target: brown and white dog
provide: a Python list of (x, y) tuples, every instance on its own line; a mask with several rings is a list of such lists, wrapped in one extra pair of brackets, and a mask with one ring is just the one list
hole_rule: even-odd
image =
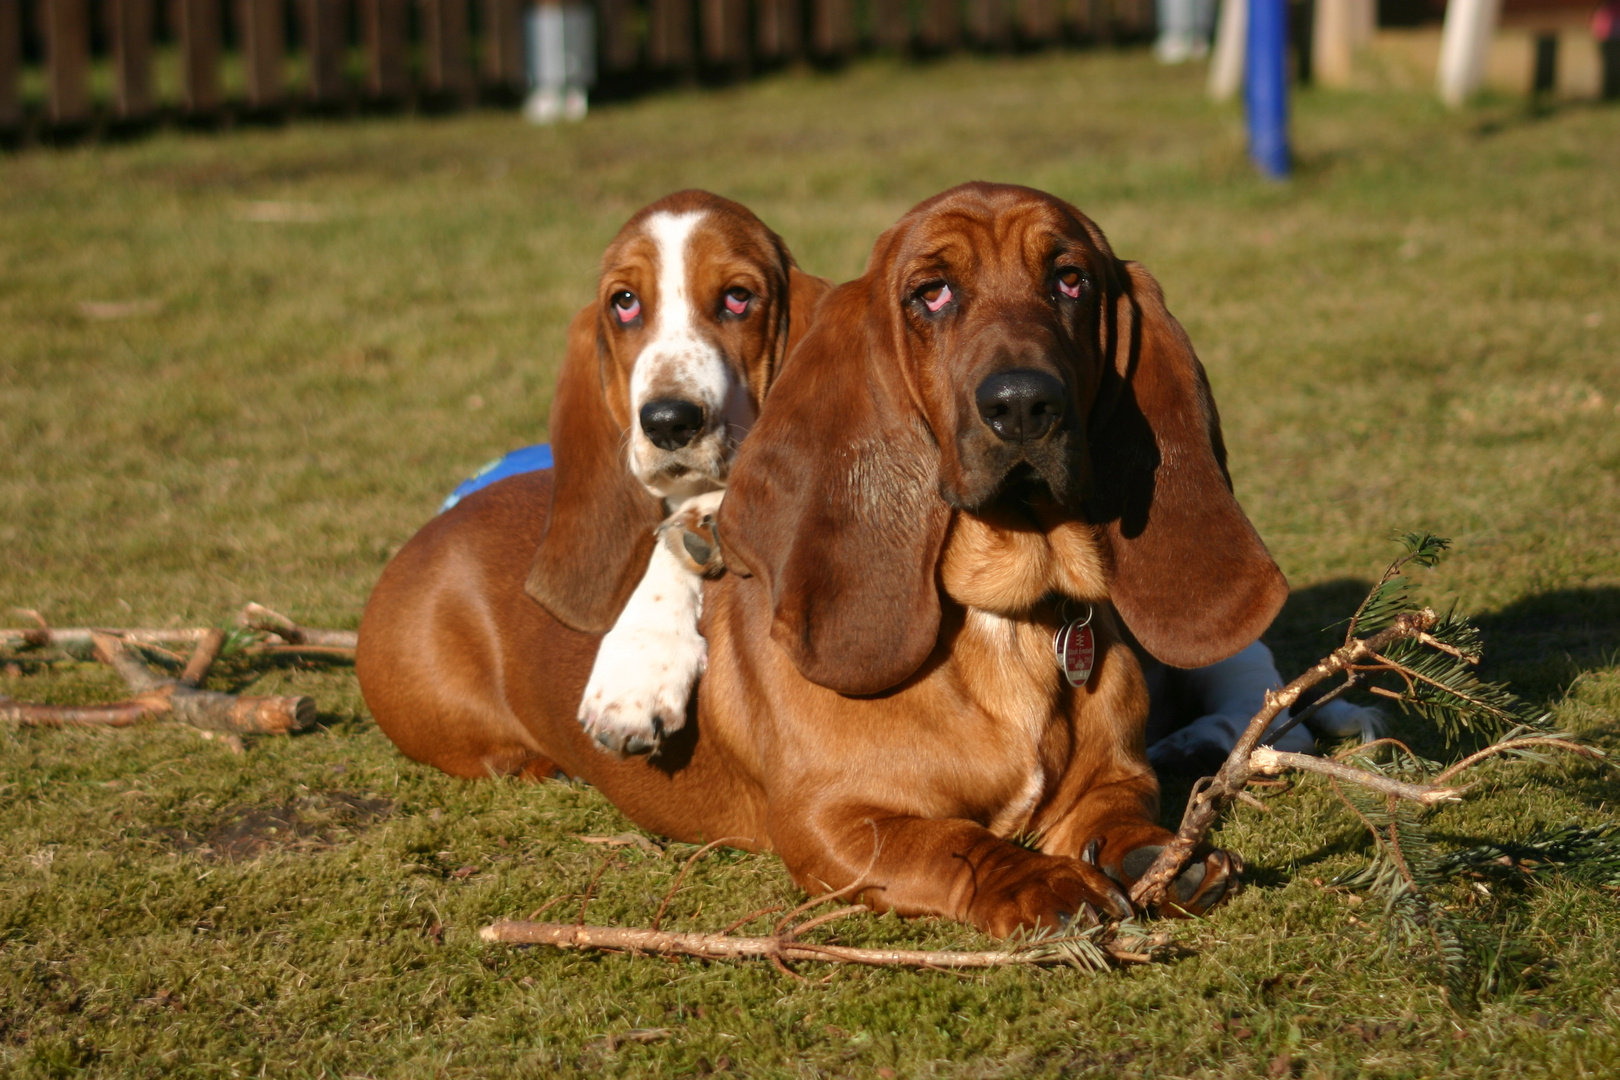
[[(510, 479), (469, 497), (418, 534), (387, 569), (367, 611), (359, 661), (367, 701), (389, 734), (443, 749), (434, 764), (524, 754), (594, 783), (638, 824), (687, 841), (718, 839), (779, 852), (796, 880), (810, 891), (851, 888), (875, 908), (964, 919), (994, 934), (1131, 910), (1125, 892), (1170, 835), (1157, 821), (1158, 786), (1143, 749), (1148, 694), (1125, 628), (1153, 655), (1180, 668), (1209, 664), (1253, 642), (1281, 605), (1287, 586), (1230, 492), (1218, 422), (1201, 367), (1147, 272), (1114, 257), (1097, 227), (1063, 201), (1023, 188), (967, 184), (919, 205), (879, 239), (865, 277), (834, 289), (783, 369), (733, 468), (719, 525), (731, 572), (705, 586), (703, 624), (710, 655), (693, 719), (649, 759), (604, 756), (574, 720), (597, 642), (530, 605), (516, 588), (545, 529), (528, 511), (554, 484), (548, 472)], [(1229, 892), (1237, 864), (1226, 852), (1207, 851), (1178, 880), (1173, 899), (1184, 910), (1202, 912)], [(1095, 660), (1088, 675), (1067, 679), (1054, 655), (1053, 633), (1088, 606)]]
[[(703, 667), (705, 647), (697, 626), (701, 605), (699, 583), (669, 548), (647, 545), (658, 520), (679, 509), (713, 513), (738, 442), (752, 425), (771, 378), (831, 283), (800, 272), (783, 242), (745, 207), (707, 192), (688, 189), (660, 199), (632, 217), (605, 251), (596, 300), (576, 317), (553, 411), (551, 434), (559, 484), (550, 513), (554, 525), (540, 545), (526, 588), (556, 618), (580, 630), (608, 630), (580, 706), (579, 720), (606, 749), (629, 752), (645, 750), (684, 723), (692, 687)], [(627, 597), (623, 590), (644, 566), (639, 583)]]
[[(607, 634), (579, 709), (579, 720), (603, 746), (618, 752), (644, 750), (684, 723), (691, 689), (704, 664), (698, 580), (652, 535), (662, 519), (679, 508), (713, 512), (739, 442), (753, 422), (769, 382), (831, 283), (799, 271), (783, 241), (744, 206), (705, 191), (689, 190), (668, 195), (638, 212), (624, 225), (603, 254), (597, 298), (574, 317), (552, 410), (550, 433), (557, 482), (549, 500), (534, 508), (548, 524), (526, 580), (526, 589), (555, 619), (577, 630)], [(522, 769), (521, 761), (497, 754), (488, 761), (460, 761), (463, 776)], [(432, 760), (443, 748), (416, 745), (405, 728), (395, 741), (420, 760)]]

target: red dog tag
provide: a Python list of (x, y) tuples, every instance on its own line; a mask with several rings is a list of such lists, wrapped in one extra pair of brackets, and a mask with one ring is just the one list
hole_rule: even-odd
[(1093, 670), (1095, 657), (1095, 639), (1089, 624), (1093, 613), (1089, 611), (1084, 618), (1071, 621), (1054, 632), (1054, 647), (1058, 664), (1069, 684), (1074, 687), (1084, 686)]

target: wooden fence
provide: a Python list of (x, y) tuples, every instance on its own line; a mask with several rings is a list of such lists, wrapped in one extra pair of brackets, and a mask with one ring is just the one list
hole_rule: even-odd
[[(375, 105), (455, 108), (486, 100), (516, 100), (524, 86), (521, 28), (525, 0), (0, 0), (0, 133), (80, 130), (99, 125), (142, 124), (161, 118), (208, 120), (306, 110), (345, 111)], [(835, 64), (866, 49), (925, 54), (968, 48), (995, 50), (1074, 42), (1146, 38), (1152, 31), (1153, 0), (596, 0), (599, 88), (611, 95), (700, 76), (732, 78), (798, 60)]]

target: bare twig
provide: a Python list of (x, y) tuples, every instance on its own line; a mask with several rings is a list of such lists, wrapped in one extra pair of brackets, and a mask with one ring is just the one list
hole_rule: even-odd
[(692, 866), (700, 858), (716, 847), (724, 845), (734, 840), (746, 840), (747, 838), (739, 836), (722, 837), (705, 845), (689, 857), (678, 874), (659, 907), (653, 921), (652, 927), (655, 931), (660, 927), (662, 919), (669, 905)]
[(833, 900), (844, 898), (865, 888), (870, 887), (870, 883), (863, 878), (841, 889), (821, 894), (803, 903), (779, 919), (774, 929), (775, 935), (782, 935), (798, 916)]
[[(768, 937), (735, 937), (713, 933), (687, 933), (637, 928), (602, 927), (577, 924), (500, 921), (479, 931), (483, 941), (516, 944), (541, 944), (561, 948), (620, 950), (659, 955), (682, 955), (714, 960), (767, 958), (780, 964), (791, 961), (815, 961), (885, 967), (987, 968), (1068, 964), (1069, 956), (1056, 947), (1063, 939), (1048, 939), (1023, 949), (1004, 951), (942, 951), (862, 948), (810, 943), (779, 935)], [(1094, 943), (1103, 954), (1119, 964), (1148, 962), (1152, 954), (1101, 941)], [(1164, 939), (1148, 939), (1148, 946), (1160, 945)]]
[(1263, 747), (1255, 750), (1250, 759), (1250, 766), (1256, 772), (1273, 776), (1289, 769), (1319, 773), (1428, 806), (1447, 801), (1459, 801), (1464, 788), (1410, 784), (1331, 760), (1305, 754), (1282, 752)]
[(605, 871), (612, 861), (611, 856), (602, 860), (593, 875), (582, 898), (576, 924), (583, 927), (585, 916), (586, 908), (593, 897), (596, 887)]
[(226, 638), (225, 631), (220, 627), (211, 628), (199, 640), (178, 681), (189, 687), (200, 687), (206, 679), (208, 673), (224, 645)]
[(238, 623), (245, 627), (275, 634), (291, 644), (336, 647), (351, 649), (357, 646), (357, 633), (353, 631), (339, 631), (304, 627), (282, 614), (257, 603), (248, 603), (238, 615)]
[(841, 919), (852, 914), (871, 911), (864, 905), (850, 905), (815, 917), (804, 922), (791, 927), (784, 932), (784, 936), (791, 939), (822, 925)]
[(1343, 683), (1323, 695), (1291, 717), (1287, 722), (1269, 731), (1265, 738), (1266, 745), (1273, 745), (1287, 733), (1300, 724), (1307, 722), (1325, 706), (1339, 697), (1358, 684), (1358, 677), (1353, 672)]
[[(92, 635), (99, 633), (112, 634), (132, 644), (149, 645), (172, 644), (193, 644), (216, 631), (214, 627), (170, 628), (116, 628), (82, 627), (55, 628), (47, 627), (0, 628), (0, 649), (36, 649), (52, 647), (70, 651), (88, 651), (92, 646)], [(275, 630), (264, 627), (249, 627), (273, 634), (282, 644), (248, 648), (251, 653), (255, 648), (270, 651), (291, 646), (301, 646), (310, 650), (312, 655), (321, 655), (321, 650), (333, 650), (329, 655), (352, 652), (357, 642), (356, 632), (299, 627), (289, 622), (303, 638), (302, 642), (290, 641)]]
[(783, 910), (783, 905), (773, 905), (755, 911), (731, 923), (720, 932), (723, 936), (729, 934), (750, 922), (769, 914), (775, 913)]
[(1453, 775), (1469, 768), (1480, 761), (1503, 753), (1536, 747), (1542, 747), (1564, 750), (1590, 759), (1606, 761), (1607, 757), (1600, 750), (1568, 740), (1543, 736), (1533, 736), (1506, 740), (1486, 747), (1445, 770), (1435, 778), (1435, 783), (1442, 783)]

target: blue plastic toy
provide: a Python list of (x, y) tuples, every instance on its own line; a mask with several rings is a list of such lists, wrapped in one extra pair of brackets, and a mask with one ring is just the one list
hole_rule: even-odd
[(486, 463), (473, 476), (456, 487), (440, 506), (439, 513), (450, 509), (466, 496), (507, 477), (552, 468), (554, 464), (550, 444), (539, 444), (514, 450), (503, 457)]

